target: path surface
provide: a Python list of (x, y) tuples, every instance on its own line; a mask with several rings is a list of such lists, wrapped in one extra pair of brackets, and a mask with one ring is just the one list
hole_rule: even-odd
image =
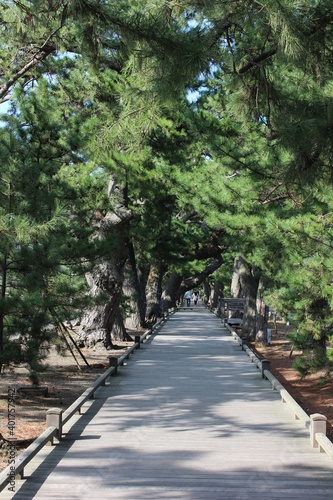
[[(143, 345), (109, 383), (97, 391), (94, 402), (86, 405), (86, 413), (78, 418), (61, 444), (53, 447), (45, 447), (26, 470), (27, 480), (17, 481), (17, 491), (13, 498), (22, 499), (38, 498), (89, 499), (143, 500), (178, 499), (226, 500), (271, 499), (333, 499), (333, 463), (327, 455), (311, 448), (308, 431), (298, 422), (294, 421), (291, 411), (260, 373), (216, 317), (202, 308), (180, 311), (170, 317), (163, 327)], [(8, 498), (8, 492), (3, 492), (0, 497)]]

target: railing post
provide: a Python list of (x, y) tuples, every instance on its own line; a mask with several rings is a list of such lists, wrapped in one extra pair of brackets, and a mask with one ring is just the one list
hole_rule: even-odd
[[(62, 434), (62, 418), (63, 410), (59, 408), (52, 408), (46, 411), (46, 428), (51, 427), (56, 427), (57, 431), (57, 438), (60, 442)], [(50, 443), (51, 444), (53, 444), (53, 437)]]
[(24, 479), (25, 475), (24, 477), (24, 470), (23, 468), (20, 472), (16, 473), (15, 474), (15, 480), (20, 480)]
[(315, 437), (316, 433), (322, 433), (326, 436), (326, 425), (327, 417), (321, 414), (317, 413), (310, 415), (311, 422), (310, 435), (310, 442), (312, 447), (314, 448), (318, 447), (318, 444)]
[(109, 356), (109, 368), (112, 367), (116, 368), (115, 369), (113, 373), (115, 375), (117, 374), (118, 360), (118, 358), (113, 356)]
[(264, 372), (265, 370), (270, 371), (270, 361), (265, 359), (264, 358), (261, 362), (262, 366), (262, 378), (265, 378)]
[(137, 349), (140, 349), (141, 337), (139, 336), (135, 336), (135, 343), (136, 343), (138, 344)]

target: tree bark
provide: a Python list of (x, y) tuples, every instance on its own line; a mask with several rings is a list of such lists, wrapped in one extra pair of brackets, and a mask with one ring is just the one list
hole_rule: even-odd
[(241, 272), (241, 267), (243, 259), (241, 257), (237, 257), (234, 261), (234, 266), (231, 285), (231, 294), (232, 298), (244, 298), (241, 282), (240, 274)]
[[(5, 329), (4, 331), (5, 323), (5, 312), (4, 314), (3, 306), (7, 291), (7, 281), (8, 261), (7, 263), (8, 254), (6, 249), (4, 249), (3, 254), (3, 259), (0, 263), (1, 269), (1, 295), (0, 299), (2, 303), (0, 309), (0, 375), (2, 372), (3, 363), (4, 347), (4, 339)], [(11, 182), (8, 182), (8, 214), (12, 213), (11, 212), (12, 206), (12, 189)]]
[(204, 303), (207, 305), (209, 303), (211, 292), (211, 288), (210, 284), (206, 281), (204, 283)]
[(179, 300), (179, 293), (178, 295), (179, 288), (182, 282), (182, 276), (175, 272), (172, 272), (165, 286), (165, 288), (162, 294), (162, 306), (163, 310), (167, 310), (169, 308), (177, 306), (177, 300)]
[(162, 280), (167, 268), (165, 265), (152, 263), (150, 268), (146, 286), (147, 308), (147, 319), (150, 321), (162, 316), (163, 311), (162, 304)]
[(112, 341), (118, 341), (116, 340), (124, 341), (128, 341), (133, 340), (132, 338), (127, 332), (124, 322), (122, 314), (120, 308), (118, 308), (113, 325), (111, 333), (110, 338), (107, 338), (107, 345), (111, 346), (112, 345)]
[(266, 305), (264, 299), (264, 292), (266, 288), (266, 284), (262, 278), (260, 278), (257, 295), (256, 306), (257, 311), (256, 330), (256, 336), (255, 341), (256, 347), (260, 347), (267, 346), (268, 341), (267, 336), (267, 331), (268, 315), (269, 309)]
[(125, 300), (125, 306), (126, 312), (124, 316), (124, 321), (126, 328), (133, 330), (139, 329), (141, 325), (140, 313), (138, 303), (138, 289), (135, 283), (135, 279), (133, 275), (133, 271), (131, 267), (127, 261), (125, 268), (125, 276), (123, 286), (123, 296)]
[(245, 303), (243, 321), (242, 330), (243, 328), (243, 334), (253, 341), (256, 337), (256, 302), (259, 279), (254, 274), (254, 269), (243, 257), (239, 256), (235, 260), (231, 290), (234, 298), (239, 298), (243, 297), (245, 299)]
[(205, 281), (207, 277), (214, 273), (223, 263), (223, 259), (221, 255), (220, 255), (212, 261), (206, 266), (204, 270), (193, 277), (185, 279), (181, 282), (179, 289), (177, 293), (177, 299), (184, 295), (187, 290), (191, 290), (199, 287)]
[(91, 286), (90, 293), (92, 297), (97, 297), (103, 292), (106, 297), (106, 302), (95, 306), (88, 309), (81, 320), (80, 326), (78, 334), (78, 338), (84, 345), (94, 345), (97, 343), (102, 342), (105, 347), (109, 347), (112, 343), (112, 332), (115, 321), (120, 320), (119, 313), (124, 277), (124, 269), (128, 254), (126, 244), (126, 227), (132, 216), (131, 212), (124, 205), (122, 192), (117, 184), (111, 179), (108, 191), (114, 207), (114, 211), (109, 211), (101, 222), (98, 238), (102, 240), (109, 239), (112, 244), (112, 250), (110, 258), (101, 257), (97, 262), (93, 271), (86, 276), (88, 283)]
[(210, 299), (209, 299), (211, 306), (212, 309), (216, 311), (218, 317), (222, 316), (221, 315), (221, 303), (220, 299), (225, 295), (223, 294), (224, 286), (219, 282), (214, 282), (211, 288), (210, 295)]
[(127, 245), (129, 258), (126, 267), (126, 276), (123, 287), (123, 292), (129, 306), (129, 311), (127, 314), (125, 322), (127, 328), (133, 329), (137, 329), (145, 326), (146, 306), (145, 284), (144, 273), (138, 269), (137, 264), (134, 247), (132, 242), (128, 240)]
[(213, 309), (218, 309), (219, 305), (219, 299), (223, 297), (223, 291), (224, 287), (222, 283), (216, 282), (215, 281), (211, 289), (210, 300), (211, 305)]

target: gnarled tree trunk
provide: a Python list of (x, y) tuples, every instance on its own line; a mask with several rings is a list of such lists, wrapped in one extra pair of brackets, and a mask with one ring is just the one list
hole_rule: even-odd
[(139, 329), (141, 326), (141, 322), (139, 309), (138, 304), (138, 298), (137, 289), (134, 283), (134, 279), (132, 271), (129, 267), (127, 262), (125, 270), (125, 276), (123, 286), (123, 296), (125, 300), (126, 314), (124, 318), (124, 321), (126, 328), (133, 330)]
[(125, 322), (127, 328), (132, 329), (138, 329), (145, 326), (146, 306), (145, 283), (145, 274), (142, 269), (138, 268), (134, 247), (132, 242), (128, 240), (127, 245), (129, 258), (126, 267), (126, 276), (124, 281), (123, 292), (127, 302), (128, 310)]
[(178, 295), (179, 288), (182, 282), (182, 276), (173, 271), (166, 283), (165, 288), (162, 294), (162, 304), (163, 310), (167, 310), (169, 308), (177, 306), (177, 300), (179, 300), (179, 293)]
[(255, 340), (256, 336), (256, 302), (259, 279), (255, 276), (253, 268), (243, 257), (239, 256), (235, 259), (231, 290), (231, 291), (234, 298), (239, 298), (243, 297), (245, 299), (245, 303), (242, 330), (245, 336), (246, 336), (250, 339)]
[(121, 190), (112, 180), (109, 186), (109, 195), (114, 207), (114, 211), (109, 211), (101, 222), (98, 238), (102, 240), (109, 240), (112, 250), (109, 258), (103, 257), (98, 260), (93, 271), (86, 276), (92, 297), (97, 297), (103, 292), (106, 298), (104, 303), (95, 306), (88, 309), (81, 320), (78, 335), (78, 340), (85, 345), (94, 345), (101, 342), (105, 347), (109, 347), (112, 343), (112, 333), (114, 324), (116, 320), (118, 324), (117, 329), (117, 336), (119, 336), (119, 332), (125, 330), (120, 325), (122, 320), (119, 309), (124, 278), (124, 267), (128, 256), (126, 244), (126, 226), (132, 216), (131, 212), (125, 207)]
[(162, 316), (163, 312), (162, 307), (162, 280), (167, 268), (161, 264), (152, 263), (150, 267), (146, 288), (147, 306), (147, 319), (150, 321)]
[(190, 278), (184, 279), (181, 283), (177, 293), (177, 299), (184, 295), (187, 290), (192, 290), (199, 287), (203, 283), (205, 282), (206, 278), (215, 272), (223, 263), (223, 259), (221, 255), (219, 255), (212, 261), (207, 265), (203, 271), (194, 276)]
[(209, 304), (211, 292), (211, 288), (210, 284), (206, 281), (204, 283), (204, 302), (207, 306), (208, 302)]
[(107, 338), (107, 345), (112, 345), (112, 341), (116, 341), (118, 340), (122, 341), (127, 340), (129, 341), (134, 339), (128, 334), (124, 323), (123, 316), (121, 312), (120, 308), (118, 308), (111, 332), (110, 333), (110, 338)]
[(264, 292), (266, 288), (266, 284), (263, 278), (260, 278), (257, 294), (256, 306), (257, 312), (256, 338), (255, 341), (257, 347), (267, 346), (267, 328), (269, 308), (266, 305), (264, 299)]
[(221, 315), (221, 303), (220, 299), (223, 298), (224, 294), (223, 295), (224, 285), (219, 282), (214, 282), (212, 288), (211, 286), (210, 300), (211, 308), (217, 312), (217, 316), (220, 317)]
[(223, 284), (216, 282), (215, 281), (211, 289), (210, 299), (211, 307), (214, 309), (218, 309), (219, 305), (219, 299), (223, 297), (223, 292), (224, 288)]

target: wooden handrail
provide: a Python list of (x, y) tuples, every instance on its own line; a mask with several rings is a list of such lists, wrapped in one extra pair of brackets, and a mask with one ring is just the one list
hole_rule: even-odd
[[(301, 421), (306, 429), (307, 429), (311, 435), (311, 418), (295, 400), (290, 394), (269, 370), (264, 370), (264, 376), (272, 383), (272, 388), (280, 393), (281, 401), (287, 403), (293, 412), (294, 418)], [(319, 451), (324, 452), (333, 460), (333, 443), (323, 432), (317, 432), (313, 435), (315, 440), (318, 445)], [(261, 368), (261, 362), (249, 348), (248, 346), (244, 346), (241, 338), (237, 334), (229, 325), (224, 325), (238, 343), (249, 356), (253, 362), (255, 362), (258, 368)]]
[(272, 383), (272, 388), (276, 390), (280, 393), (282, 402), (286, 402), (292, 410), (294, 414), (294, 418), (302, 421), (306, 428), (310, 431), (311, 421), (309, 416), (294, 399), (290, 394), (274, 376), (272, 373), (266, 370), (265, 373), (265, 377)]
[[(4, 490), (6, 486), (10, 485), (10, 481), (15, 479), (18, 476), (23, 476), (24, 468), (49, 441), (53, 442), (54, 437), (61, 438), (58, 427), (50, 426), (38, 437), (16, 458), (14, 463), (8, 466), (0, 475), (0, 492)], [(109, 377), (116, 371), (116, 367), (112, 366), (105, 371), (90, 387), (86, 389), (82, 395), (74, 401), (66, 411), (60, 415), (61, 422), (61, 426), (68, 422), (73, 415), (80, 410), (83, 404), (94, 395), (94, 392), (101, 386), (105, 384), (105, 380)], [(166, 317), (160, 319), (148, 330), (140, 337), (140, 343), (142, 343), (166, 320), (169, 315), (175, 313), (175, 308), (168, 310)], [(124, 360), (128, 358), (134, 350), (141, 346), (136, 341), (123, 355), (118, 358), (117, 366), (123, 364)]]
[(315, 438), (318, 444), (319, 450), (320, 452), (323, 451), (327, 453), (333, 461), (333, 444), (329, 439), (324, 433), (315, 433)]
[[(272, 388), (276, 390), (280, 393), (282, 401), (288, 403), (294, 413), (294, 417), (304, 422), (306, 428), (310, 429), (311, 422), (310, 417), (306, 413), (288, 392), (270, 371), (264, 369), (264, 374), (267, 379), (271, 382)], [(259, 359), (251, 350), (247, 345), (243, 345), (243, 341), (237, 334), (229, 325), (225, 325), (225, 327), (228, 330), (250, 358), (252, 362), (254, 362), (259, 369), (262, 369), (262, 365)]]
[(80, 410), (82, 406), (87, 400), (92, 398), (96, 390), (104, 383), (107, 378), (111, 376), (116, 369), (115, 367), (110, 367), (88, 388), (84, 392), (79, 398), (77, 398), (63, 414), (62, 421), (63, 424), (67, 423), (74, 414)]
[(8, 466), (0, 475), (0, 492), (14, 480), (16, 476), (21, 475), (22, 477), (24, 468), (47, 443), (51, 441), (58, 431), (56, 427), (49, 427), (36, 439), (16, 458), (14, 463)]

